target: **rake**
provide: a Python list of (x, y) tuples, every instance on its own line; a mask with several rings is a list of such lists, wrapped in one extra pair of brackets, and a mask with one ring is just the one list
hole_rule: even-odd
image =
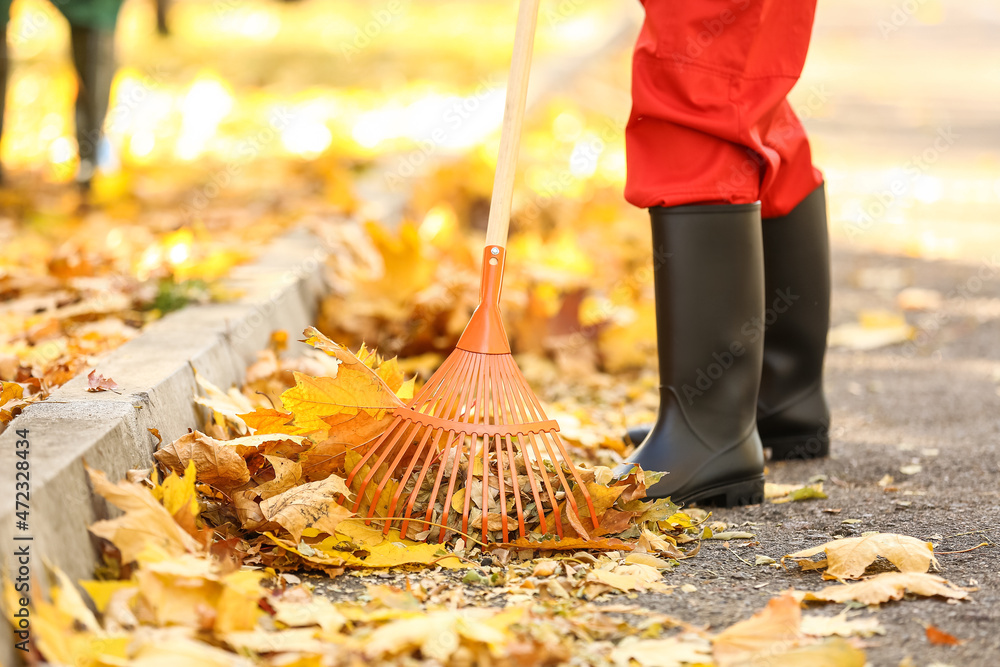
[[(353, 512), (366, 514), (368, 525), (377, 515), (384, 520), (384, 534), (396, 523), (404, 537), (411, 522), (419, 522), (427, 540), (436, 526), (438, 542), (446, 539), (451, 511), (461, 507), (461, 532), (468, 535), (472, 498), (478, 496), (483, 542), (490, 542), (491, 530), (509, 542), (513, 508), (520, 537), (527, 537), (526, 514), (537, 512), (540, 531), (548, 534), (552, 528), (562, 539), (565, 519), (578, 533), (586, 534), (579, 506), (585, 503), (595, 530), (599, 525), (590, 496), (558, 433), (558, 422), (548, 419), (513, 358), (499, 308), (517, 155), (524, 111), (539, 0), (522, 0), (519, 9), (481, 275), (480, 302), (455, 349), (409, 404), (395, 409), (392, 424), (350, 469), (347, 484), (356, 494)], [(447, 489), (439, 518), (434, 516), (435, 505), (445, 484)], [(417, 505), (427, 504), (422, 519), (413, 515)], [(464, 464), (464, 484), (457, 486)], [(522, 489), (531, 501), (522, 502)], [(576, 483), (575, 496), (569, 477)], [(498, 511), (490, 512), (491, 500)], [(429, 495), (425, 487), (433, 481)]]

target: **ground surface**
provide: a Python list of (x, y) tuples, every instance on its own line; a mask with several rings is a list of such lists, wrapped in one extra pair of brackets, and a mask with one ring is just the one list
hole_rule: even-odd
[[(1000, 574), (997, 570), (1000, 515), (1000, 351), (996, 344), (1000, 322), (1000, 271), (979, 273), (981, 265), (856, 253), (842, 248), (835, 252), (834, 324), (851, 320), (858, 309), (894, 308), (898, 290), (911, 286), (935, 290), (947, 298), (935, 315), (909, 314), (920, 344), (895, 345), (872, 351), (831, 350), (827, 362), (827, 389), (834, 416), (832, 455), (827, 460), (770, 463), (767, 480), (772, 482), (801, 483), (823, 474), (828, 499), (714, 511), (714, 518), (756, 535), (755, 540), (705, 541), (700, 554), (664, 576), (670, 585), (694, 584), (696, 591), (640, 595), (635, 601), (693, 624), (721, 629), (762, 609), (770, 599), (785, 589), (815, 590), (827, 585), (817, 574), (752, 564), (757, 554), (775, 558), (840, 537), (858, 536), (867, 531), (901, 533), (934, 542), (937, 552), (961, 551), (989, 542), (967, 553), (939, 554), (941, 574), (958, 585), (977, 587), (970, 602), (952, 604), (936, 599), (910, 599), (884, 604), (876, 611), (851, 612), (864, 616), (875, 613), (887, 632), (870, 640), (866, 651), (871, 665), (897, 665), (909, 655), (916, 665), (939, 664), (993, 667), (1000, 656)], [(363, 592), (363, 584), (401, 581), (406, 577), (384, 574), (369, 578), (342, 577), (319, 585), (333, 599), (349, 599)], [(933, 646), (925, 638), (924, 625), (931, 624), (965, 641), (959, 646)], [(837, 614), (842, 607), (830, 605), (813, 610), (823, 614)], [(505, 603), (486, 589), (484, 603), (498, 605)], [(922, 471), (906, 476), (899, 468), (919, 464)], [(947, 295), (967, 285), (965, 298)], [(625, 601), (623, 595), (602, 598), (611, 603)], [(969, 278), (991, 275), (980, 283)], [(887, 475), (895, 481), (878, 484)]]

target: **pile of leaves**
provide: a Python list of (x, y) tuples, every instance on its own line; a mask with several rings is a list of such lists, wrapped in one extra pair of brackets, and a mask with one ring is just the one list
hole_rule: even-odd
[[(192, 432), (160, 447), (155, 456), (165, 471), (181, 475), (193, 468), (206, 510), (201, 514), (217, 534), (236, 541), (235, 553), (246, 563), (283, 569), (313, 568), (335, 575), (350, 567), (372, 567), (436, 563), (444, 553), (438, 544), (416, 544), (431, 537), (433, 526), (435, 541), (452, 542), (460, 554), (476, 555), (489, 546), (462, 531), (461, 515), (462, 497), (471, 491), (460, 485), (448, 511), (442, 506), (443, 492), (431, 500), (429, 490), (418, 489), (422, 502), (413, 516), (421, 519), (428, 508), (431, 521), (411, 520), (404, 536), (387, 521), (391, 486), (369, 510), (373, 485), (366, 492), (369, 502), (356, 511), (358, 484), (369, 468), (362, 465), (351, 489), (345, 481), (366, 451), (393, 422), (392, 410), (414, 394), (414, 379), (405, 380), (397, 359), (385, 359), (363, 346), (356, 355), (311, 328), (306, 330), (306, 340), (314, 349), (312, 354), (284, 361), (279, 356), (286, 337), (278, 336), (249, 371), (247, 388), (226, 393), (199, 378), (208, 395), (198, 400), (213, 413), (205, 432)], [(525, 508), (527, 536), (498, 547), (503, 553), (566, 550), (621, 551), (684, 558), (681, 548), (697, 530), (697, 523), (667, 499), (645, 499), (646, 488), (661, 476), (636, 469), (622, 479), (613, 479), (610, 468), (598, 466), (577, 471), (593, 502), (596, 522), (590, 519), (588, 506), (578, 497), (585, 521), (565, 517), (560, 540), (556, 538), (551, 515), (544, 535), (540, 525), (542, 516), (553, 508), (535, 508), (524, 467), (517, 469), (517, 488)], [(487, 513), (490, 519), (490, 545), (500, 542), (497, 476), (491, 475), (483, 508), (481, 459), (476, 458), (470, 502), (474, 522)], [(533, 474), (558, 484), (559, 464), (545, 458), (520, 465), (533, 465)], [(463, 483), (470, 463), (464, 450), (458, 462), (434, 462), (458, 473)], [(564, 518), (567, 514), (565, 493), (557, 496)], [(517, 525), (512, 503), (508, 502), (510, 524)], [(429, 488), (434, 476), (428, 473), (422, 484)], [(601, 528), (588, 530), (579, 524), (598, 524)], [(507, 471), (507, 489), (512, 489), (511, 471)], [(459, 565), (458, 559), (444, 559), (445, 564)]]

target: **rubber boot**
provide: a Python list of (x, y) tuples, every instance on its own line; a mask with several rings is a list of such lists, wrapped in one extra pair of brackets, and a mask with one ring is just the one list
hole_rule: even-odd
[(114, 46), (114, 31), (87, 27), (71, 26), (71, 48), (73, 61), (79, 78), (79, 89), (76, 100), (76, 131), (80, 161), (77, 182), (81, 189), (88, 190), (96, 169), (98, 145), (102, 136), (102, 130), (109, 104), (112, 81), (115, 73)]
[(763, 368), (757, 408), (758, 428), (764, 447), (771, 449), (771, 460), (818, 458), (828, 455), (830, 415), (823, 388), (823, 369), (830, 318), (831, 279), (825, 189), (822, 184), (786, 216), (763, 220), (766, 304)]
[[(829, 318), (831, 284), (825, 189), (822, 184), (785, 217), (764, 219), (762, 225), (765, 273), (765, 291), (769, 309), (765, 315), (764, 358), (757, 413), (758, 429), (764, 447), (770, 449), (773, 460), (816, 458), (828, 455), (830, 416), (823, 390), (822, 378)], [(628, 441), (642, 443), (653, 425), (643, 424), (627, 430)]]
[[(764, 316), (764, 270), (759, 203), (742, 205), (701, 205), (650, 209), (653, 233), (655, 298), (660, 388), (660, 404), (657, 420), (648, 435), (628, 460), (647, 470), (668, 472), (648, 492), (649, 497), (670, 497), (676, 502), (730, 506), (762, 502), (764, 459), (755, 419), (763, 351), (763, 337), (746, 336), (747, 324)], [(616, 471), (621, 477), (632, 467), (625, 463)]]

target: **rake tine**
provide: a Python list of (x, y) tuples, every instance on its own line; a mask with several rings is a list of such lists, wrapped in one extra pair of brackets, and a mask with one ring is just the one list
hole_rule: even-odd
[[(397, 488), (393, 495), (387, 512), (389, 517), (394, 516), (396, 507), (399, 499), (410, 476), (431, 435), (432, 430), (429, 428), (424, 428), (424, 434), (420, 441), (418, 448), (412, 458), (405, 472), (399, 481)], [(383, 530), (384, 535), (388, 534), (391, 523), (387, 521)], [(405, 450), (405, 447), (400, 450), (400, 457)], [(401, 537), (405, 537), (401, 530)], [(419, 428), (414, 436), (419, 432)]]
[[(528, 438), (535, 455), (543, 485), (549, 497), (555, 516), (557, 534), (561, 537), (562, 535), (560, 518), (557, 501), (548, 476), (545, 472), (543, 458), (537, 444), (534, 433), (529, 433)], [(512, 381), (510, 369), (506, 367), (508, 381), (513, 388), (518, 411), (523, 421), (535, 421), (535, 416), (524, 401), (521, 385)], [(540, 503), (538, 506), (540, 518), (543, 513), (543, 508)], [(526, 459), (526, 468), (531, 469)], [(513, 365), (512, 358), (507, 366)], [(543, 527), (544, 532), (548, 530)], [(514, 370), (518, 371), (515, 365)]]
[[(386, 484), (390, 481), (392, 474), (396, 469), (405, 454), (410, 443), (419, 431), (419, 425), (412, 424), (404, 429), (400, 434), (404, 436), (412, 430), (413, 435), (408, 438), (403, 437), (399, 440), (400, 444), (397, 454), (391, 465), (387, 468), (387, 473), (379, 483), (376, 488), (368, 512), (368, 516), (369, 520), (374, 517), (375, 508)], [(363, 490), (371, 477), (378, 469), (382, 465), (383, 461), (395, 448), (394, 446), (387, 449), (376, 465), (369, 473), (362, 485)], [(387, 521), (385, 525), (390, 526), (394, 521)], [(365, 525), (371, 525), (367, 521)]]
[[(584, 484), (578, 473), (576, 466), (569, 465), (571, 460), (561, 438), (558, 434), (553, 434), (555, 442), (563, 458), (567, 462), (571, 474), (586, 500), (594, 528), (598, 529), (600, 526), (593, 503), (592, 497)], [(574, 511), (579, 515), (576, 501), (572, 493), (568, 493), (568, 498), (572, 505)]]
[[(440, 535), (440, 541), (445, 540), (445, 526), (447, 526), (447, 517), (450, 511), (453, 493), (458, 474), (458, 470), (460, 462), (460, 457), (456, 453), (452, 468), (452, 474), (449, 481), (449, 485), (443, 509), (442, 524)], [(479, 374), (479, 370), (482, 363), (481, 355), (476, 355), (471, 370), (471, 374), (467, 383), (462, 392), (462, 396), (459, 402), (459, 406), (465, 405), (477, 378)], [(464, 422), (469, 423), (470, 412), (466, 411)], [(464, 442), (465, 436), (460, 435), (460, 442)], [(467, 521), (467, 505), (465, 511)], [(462, 532), (467, 532), (464, 527)]]
[[(357, 474), (371, 457), (379, 450), (382, 443), (392, 437), (400, 423), (405, 420), (400, 416), (396, 416), (390, 427), (386, 430), (366, 452), (359, 461), (348, 474), (346, 485), (350, 488), (352, 482)], [(358, 505), (356, 504), (353, 511), (357, 511)]]
[[(520, 434), (518, 436), (518, 447), (521, 452), (529, 482), (540, 520), (540, 527), (543, 534), (548, 532), (547, 527), (547, 523), (540, 494), (533, 470), (527, 458), (527, 451), (524, 436)], [(524, 421), (522, 412), (515, 402), (513, 392), (504, 372), (501, 368), (501, 376), (505, 381), (503, 385), (512, 416), (515, 412), (519, 418)]]
[(499, 496), (501, 523), (504, 542), (508, 542), (508, 522), (504, 475), (502, 469), (503, 454), (500, 435), (495, 436), (495, 442), (497, 462), (497, 468)]
[[(438, 451), (438, 444), (443, 434), (442, 430), (436, 430), (434, 439), (427, 451), (425, 460), (422, 465), (413, 489), (409, 496), (400, 529), (402, 538), (406, 536), (406, 529), (410, 520), (413, 507), (416, 501), (426, 475), (430, 469), (430, 465), (434, 455)], [(433, 502), (434, 496), (432, 495), (430, 499), (430, 507), (433, 508)]]
[[(562, 457), (557, 457), (552, 449), (548, 439), (544, 440), (546, 448), (552, 458), (555, 465), (557, 474), (567, 495), (567, 502), (579, 517), (579, 510), (574, 496), (569, 486), (562, 470), (562, 461), (566, 461), (580, 489), (587, 501), (593, 524), (595, 529), (599, 527), (592, 501), (589, 493), (574, 470), (575, 466), (569, 465), (570, 458), (558, 434), (553, 432), (552, 437)], [(544, 412), (536, 396), (530, 390), (525, 392), (533, 407), (532, 414), (535, 419), (545, 419)], [(519, 375), (520, 370), (516, 369)]]
[(474, 465), (476, 453), (476, 445), (478, 438), (477, 436), (472, 436), (470, 446), (466, 476), (462, 523), (462, 533), (468, 533), (468, 522), (470, 511), (470, 507), (472, 483), (474, 475)]

